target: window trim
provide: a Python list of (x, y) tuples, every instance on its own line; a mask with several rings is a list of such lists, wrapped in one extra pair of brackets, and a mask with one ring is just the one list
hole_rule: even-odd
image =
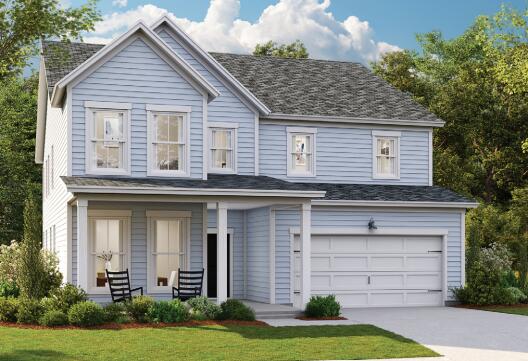
[[(85, 108), (85, 171), (87, 175), (131, 175), (131, 103), (97, 102), (85, 101)], [(124, 114), (123, 129), (125, 140), (123, 155), (123, 167), (114, 169), (108, 168), (95, 168), (92, 166), (94, 154), (92, 148), (93, 141), (92, 143), (94, 128), (94, 119), (93, 114), (98, 111), (110, 111), (121, 112)]]
[[(389, 180), (400, 180), (400, 145), (401, 131), (372, 131), (372, 179)], [(378, 139), (385, 139), (394, 139), (395, 164), (395, 175), (381, 175), (377, 173), (377, 145)]]
[[(295, 177), (312, 178), (316, 177), (316, 142), (317, 128), (303, 127), (287, 127), (287, 147), (286, 151), (287, 161), (287, 177)], [(292, 139), (293, 135), (308, 135), (312, 139), (312, 143), (311, 172), (297, 172), (292, 170), (292, 166), (293, 166), (291, 157), (292, 149)]]
[(180, 268), (189, 268), (191, 264), (191, 259), (190, 255), (191, 251), (191, 225), (192, 211), (172, 211), (146, 210), (147, 228), (147, 293), (151, 294), (167, 294), (172, 293), (172, 285), (164, 286), (157, 286), (153, 281), (153, 277), (155, 276), (153, 256), (152, 253), (152, 246), (154, 239), (154, 235), (153, 222), (160, 219), (182, 220), (185, 221), (186, 233), (186, 240), (184, 240), (184, 266), (180, 265)]
[(109, 287), (100, 287), (100, 288), (92, 286), (94, 283), (94, 275), (92, 271), (92, 256), (91, 248), (93, 240), (92, 237), (92, 220), (97, 219), (118, 219), (124, 221), (123, 231), (123, 246), (126, 247), (125, 253), (126, 257), (124, 263), (129, 270), (132, 280), (132, 275), (133, 271), (131, 265), (131, 243), (132, 231), (131, 226), (132, 210), (114, 210), (88, 209), (88, 236), (87, 255), (88, 259), (87, 262), (88, 284), (86, 292), (89, 294), (98, 295), (109, 295), (110, 293)]
[[(191, 107), (167, 106), (147, 104), (146, 106), (147, 116), (147, 176), (160, 177), (190, 177), (191, 148), (190, 139)], [(154, 128), (152, 124), (154, 119), (154, 115), (159, 113), (166, 114), (183, 115), (183, 129), (185, 145), (184, 150), (184, 165), (183, 170), (163, 170), (155, 169), (154, 156), (152, 148), (152, 144), (154, 139)]]
[[(207, 170), (211, 173), (220, 174), (237, 174), (238, 170), (238, 129), (239, 125), (238, 123), (216, 122), (209, 122), (208, 125), (208, 154), (207, 152), (209, 169)], [(216, 129), (232, 131), (232, 142), (233, 166), (231, 169), (217, 168), (213, 167), (212, 150), (213, 152), (212, 146), (213, 142), (212, 135), (212, 131)]]

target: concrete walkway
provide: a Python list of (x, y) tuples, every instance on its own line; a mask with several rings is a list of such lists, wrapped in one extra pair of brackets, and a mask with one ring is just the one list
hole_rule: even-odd
[(293, 319), (265, 320), (271, 325), (275, 326), (298, 325), (350, 324), (372, 324), (414, 340), (445, 356), (444, 358), (431, 358), (427, 360), (464, 361), (528, 361), (528, 317), (491, 312), (447, 307), (430, 307), (425, 308), (385, 308), (353, 309), (343, 310), (343, 315), (348, 321), (304, 321)]

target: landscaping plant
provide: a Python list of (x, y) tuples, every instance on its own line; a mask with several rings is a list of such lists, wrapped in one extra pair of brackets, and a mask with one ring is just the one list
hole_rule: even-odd
[(21, 298), (19, 302), (17, 315), (16, 315), (18, 323), (29, 324), (37, 324), (44, 311), (44, 310), (39, 300), (28, 298)]
[(121, 303), (110, 303), (104, 307), (105, 318), (105, 322), (126, 323), (130, 322), (130, 318), (127, 313), (126, 309), (125, 304)]
[(17, 322), (17, 316), (19, 304), (19, 299), (12, 297), (0, 297), (0, 322)]
[(158, 323), (170, 323), (183, 322), (189, 320), (189, 312), (185, 304), (178, 299), (168, 301), (159, 301), (150, 306), (148, 313), (148, 318), (152, 321)]
[(44, 312), (44, 314), (40, 317), (39, 322), (40, 325), (49, 327), (67, 325), (69, 321), (68, 320), (68, 316), (63, 312), (59, 310), (49, 310)]
[(214, 303), (210, 301), (207, 297), (203, 296), (193, 298), (189, 299), (186, 303), (190, 308), (191, 317), (196, 320), (213, 320), (217, 318), (222, 311), (221, 307)]
[(330, 317), (338, 317), (340, 314), (341, 305), (336, 300), (334, 295), (330, 295), (326, 296), (312, 296), (306, 306), (305, 313), (307, 317), (317, 318)]
[(225, 301), (220, 305), (221, 309), (218, 319), (223, 320), (230, 320), (251, 321), (255, 321), (255, 313), (252, 309), (241, 302), (240, 300), (230, 299)]
[(17, 284), (13, 281), (4, 281), (0, 282), (0, 297), (18, 297), (20, 293), (20, 290)]
[(155, 302), (153, 298), (149, 296), (136, 296), (130, 302), (126, 302), (125, 305), (128, 313), (136, 322), (145, 323), (150, 321), (148, 315), (149, 309)]
[(54, 289), (50, 294), (48, 298), (49, 308), (62, 311), (62, 312), (67, 313), (72, 306), (78, 303), (88, 300), (88, 295), (84, 290), (79, 287), (75, 286), (71, 284), (65, 284), (64, 286)]
[(103, 308), (98, 304), (92, 301), (83, 301), (72, 306), (68, 313), (68, 318), (69, 322), (73, 325), (80, 326), (96, 326), (104, 323), (105, 319), (105, 314)]

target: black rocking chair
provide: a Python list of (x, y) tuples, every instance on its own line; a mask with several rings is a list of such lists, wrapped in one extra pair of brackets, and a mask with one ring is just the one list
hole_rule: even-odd
[(178, 269), (178, 287), (172, 287), (173, 299), (177, 298), (183, 301), (196, 297), (200, 296), (202, 292), (203, 279), (204, 275), (204, 268), (200, 271), (183, 271), (180, 269)]
[(111, 296), (114, 303), (120, 302), (131, 301), (132, 299), (132, 292), (140, 291), (140, 294), (143, 295), (143, 287), (131, 289), (128, 269), (125, 271), (110, 271), (106, 270), (107, 279), (110, 290)]

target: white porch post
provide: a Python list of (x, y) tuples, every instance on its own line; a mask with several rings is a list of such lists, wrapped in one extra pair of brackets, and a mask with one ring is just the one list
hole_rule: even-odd
[(227, 205), (220, 201), (217, 205), (217, 304), (224, 302), (227, 298), (228, 266), (227, 261)]
[(301, 257), (301, 308), (304, 309), (311, 296), (311, 203), (303, 203), (301, 208), (300, 233)]
[(85, 199), (78, 199), (76, 203), (77, 209), (77, 278), (78, 286), (85, 290), (88, 290), (88, 201)]

